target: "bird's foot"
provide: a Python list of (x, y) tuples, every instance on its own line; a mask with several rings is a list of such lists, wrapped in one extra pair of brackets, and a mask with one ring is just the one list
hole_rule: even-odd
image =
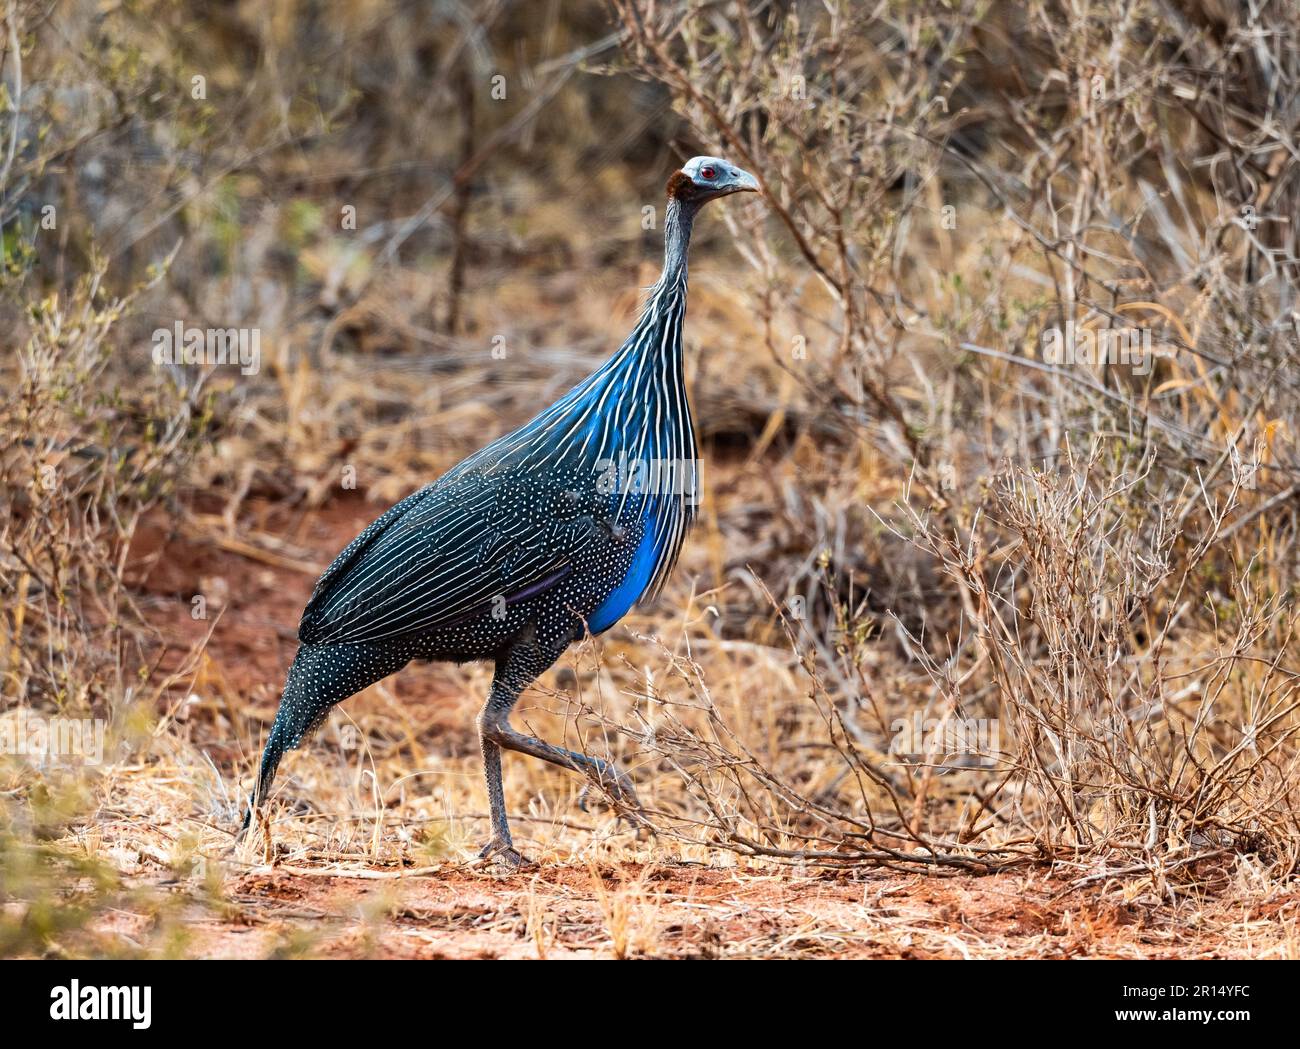
[(603, 767), (598, 774), (591, 777), (581, 790), (578, 797), (578, 805), (583, 812), (589, 811), (587, 806), (593, 787), (599, 787), (609, 800), (621, 820), (625, 820), (635, 828), (648, 827), (632, 779), (612, 764)]
[(532, 865), (532, 862), (515, 849), (509, 840), (493, 837), (479, 852), (476, 860), (476, 864), (482, 864), (494, 859), (513, 870)]

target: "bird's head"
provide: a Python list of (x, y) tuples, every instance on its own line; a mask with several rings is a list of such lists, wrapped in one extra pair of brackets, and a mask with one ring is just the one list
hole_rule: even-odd
[(670, 177), (666, 189), (668, 197), (696, 207), (717, 198), (740, 192), (759, 192), (759, 185), (754, 176), (721, 158), (705, 156), (697, 156), (688, 161)]

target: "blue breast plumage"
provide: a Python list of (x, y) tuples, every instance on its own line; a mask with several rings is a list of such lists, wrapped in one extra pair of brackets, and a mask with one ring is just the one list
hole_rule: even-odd
[(299, 638), (308, 645), (411, 641), (411, 657), (443, 658), (478, 655), (518, 626), (522, 613), (546, 612), (539, 628), (556, 636), (608, 630), (638, 601), (657, 592), (675, 563), (695, 508), (699, 479), (694, 437), (682, 373), (680, 329), (685, 303), (684, 285), (658, 289), (623, 347), (601, 368), (526, 425), (491, 444), (385, 514), (345, 549), (322, 577), (302, 618)]

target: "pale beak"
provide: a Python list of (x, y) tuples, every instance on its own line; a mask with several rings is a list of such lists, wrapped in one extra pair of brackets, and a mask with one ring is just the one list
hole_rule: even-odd
[(760, 192), (759, 183), (753, 175), (741, 169), (735, 169), (727, 187), (729, 192)]

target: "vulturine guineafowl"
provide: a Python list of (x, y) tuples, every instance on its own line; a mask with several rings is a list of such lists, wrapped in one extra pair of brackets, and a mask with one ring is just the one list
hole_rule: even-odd
[(694, 217), (708, 200), (759, 188), (754, 177), (722, 159), (696, 156), (670, 177), (667, 186), (664, 268), (632, 333), (609, 360), (536, 418), (481, 450), (383, 514), (346, 547), (319, 580), (299, 623), (300, 648), (289, 672), (243, 827), (267, 795), (282, 756), (323, 720), (331, 707), (414, 660), (495, 661), (494, 680), (477, 722), (491, 808), (492, 836), (480, 855), (520, 863), (508, 826), (502, 786), (501, 751), (514, 750), (584, 774), (626, 806), (636, 806), (631, 781), (611, 764), (515, 731), (508, 719), (520, 693), (588, 631), (594, 636), (612, 627), (638, 601), (659, 591), (677, 558), (695, 509), (698, 484), (696, 446), (683, 377), (682, 334), (687, 292), (687, 252)]

